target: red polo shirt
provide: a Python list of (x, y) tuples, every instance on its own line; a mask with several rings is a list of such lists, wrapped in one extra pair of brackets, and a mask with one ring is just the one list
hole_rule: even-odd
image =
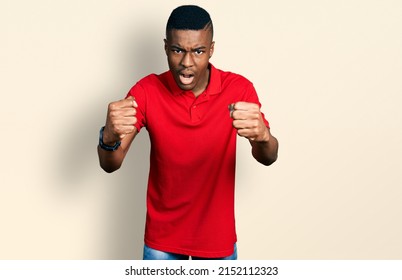
[[(239, 75), (219, 70), (211, 65), (209, 85), (203, 93), (196, 98), (191, 91), (183, 91), (177, 85), (170, 71), (158, 75), (152, 74), (139, 81), (130, 91), (128, 95), (134, 96), (138, 105), (136, 126), (139, 132), (143, 126), (148, 130), (151, 142), (150, 167), (147, 196), (147, 211), (145, 235), (145, 244), (150, 247), (162, 251), (209, 258), (225, 257), (231, 255), (237, 238), (235, 228), (234, 203), (236, 140), (237, 133), (233, 127), (227, 105), (240, 101), (245, 101), (260, 104), (255, 90), (251, 82)], [(268, 122), (264, 119), (268, 127)]]

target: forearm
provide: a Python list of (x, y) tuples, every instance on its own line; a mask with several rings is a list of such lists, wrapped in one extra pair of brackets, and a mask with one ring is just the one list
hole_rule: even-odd
[(268, 139), (267, 139), (263, 141), (254, 141), (250, 140), (250, 143), (252, 147), (252, 154), (255, 159), (262, 164), (267, 166), (270, 165), (276, 161), (278, 156), (278, 141), (275, 137), (271, 135), (271, 134), (268, 128), (268, 133)]
[[(135, 137), (137, 133), (137, 129), (134, 129), (134, 132), (127, 135), (121, 140), (121, 144), (117, 150), (113, 151), (109, 151), (102, 149), (99, 144), (97, 148), (98, 153), (99, 161), (101, 168), (105, 171), (109, 173), (116, 171), (120, 168), (129, 149), (131, 144)], [(107, 141), (110, 139), (110, 135), (104, 133), (105, 141)], [(116, 143), (110, 140), (112, 142), (106, 142), (107, 145), (113, 145)]]
[(107, 151), (103, 149), (98, 145), (97, 149), (98, 153), (99, 161), (101, 168), (105, 171), (109, 173), (113, 172), (119, 169), (120, 168), (125, 156), (125, 154), (121, 146), (115, 151)]

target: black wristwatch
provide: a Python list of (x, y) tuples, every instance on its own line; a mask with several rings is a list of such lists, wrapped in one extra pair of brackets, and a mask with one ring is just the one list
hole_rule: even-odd
[(99, 140), (99, 146), (103, 149), (109, 151), (113, 151), (117, 150), (120, 145), (121, 145), (121, 141), (117, 141), (115, 145), (113, 146), (108, 145), (104, 144), (103, 139), (103, 132), (105, 127), (104, 126), (100, 129)]

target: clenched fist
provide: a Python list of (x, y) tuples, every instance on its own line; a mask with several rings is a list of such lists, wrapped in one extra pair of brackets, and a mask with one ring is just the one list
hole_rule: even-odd
[(105, 144), (110, 145), (114, 145), (118, 141), (122, 140), (126, 135), (134, 132), (135, 128), (134, 124), (137, 122), (136, 113), (136, 109), (138, 106), (134, 98), (131, 96), (126, 99), (121, 100), (113, 102), (108, 105), (108, 109), (106, 123), (105, 128), (103, 134), (103, 140)]
[(246, 138), (252, 141), (261, 142), (268, 142), (270, 138), (268, 129), (265, 124), (262, 117), (258, 104), (246, 102), (238, 102), (230, 105), (231, 116), (233, 119), (233, 127), (237, 129), (238, 135)]

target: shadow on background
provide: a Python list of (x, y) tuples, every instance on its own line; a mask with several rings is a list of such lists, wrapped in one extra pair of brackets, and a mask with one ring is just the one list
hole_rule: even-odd
[[(117, 100), (124, 98), (130, 87), (143, 77), (151, 73), (160, 73), (168, 69), (163, 47), (163, 30), (150, 24), (146, 29), (137, 27), (127, 33), (121, 44), (122, 51), (118, 55), (117, 64), (120, 64), (122, 81), (107, 81), (107, 84), (121, 84), (125, 82), (132, 83), (120, 93), (121, 88), (112, 86), (104, 87), (93, 95), (97, 98), (90, 104), (86, 104), (74, 109), (74, 114), (66, 128), (60, 148), (62, 160), (56, 158), (58, 175), (66, 186), (59, 190), (60, 199), (76, 199), (88, 191), (95, 195), (102, 191), (107, 194), (107, 198), (102, 200), (108, 205), (101, 205), (106, 213), (99, 213), (105, 221), (100, 224), (105, 227), (101, 233), (93, 232), (94, 236), (102, 236), (96, 256), (97, 259), (142, 259), (144, 233), (146, 209), (146, 190), (149, 168), (149, 155), (150, 145), (147, 131), (144, 127), (134, 140), (123, 164), (119, 170), (111, 174), (107, 174), (100, 168), (96, 151), (99, 129), (104, 124), (108, 103)], [(95, 185), (101, 181), (101, 185)]]
[[(148, 133), (144, 127), (134, 140), (127, 155), (119, 174), (116, 177), (119, 190), (110, 202), (110, 210), (111, 209), (107, 231), (109, 231), (108, 241), (107, 255), (109, 259), (142, 259), (146, 209), (146, 189), (148, 178), (150, 145)], [(131, 77), (129, 78), (133, 85), (141, 78), (152, 73), (159, 73), (167, 70), (167, 62), (164, 54), (163, 43), (163, 29), (155, 27), (150, 24), (146, 29), (142, 28), (135, 30), (132, 34), (128, 34), (126, 40), (128, 40), (124, 47), (127, 47), (122, 56), (126, 69), (126, 73), (132, 73)]]
[(109, 186), (112, 188), (119, 188), (112, 193), (115, 195), (108, 200), (109, 206), (107, 207), (110, 211), (107, 217), (108, 221), (105, 229), (108, 233), (106, 237), (106, 250), (105, 254), (107, 259), (142, 259), (144, 233), (146, 209), (146, 189), (149, 167), (149, 140), (147, 132), (144, 129), (135, 139), (119, 173), (115, 174), (116, 182), (116, 186)]

